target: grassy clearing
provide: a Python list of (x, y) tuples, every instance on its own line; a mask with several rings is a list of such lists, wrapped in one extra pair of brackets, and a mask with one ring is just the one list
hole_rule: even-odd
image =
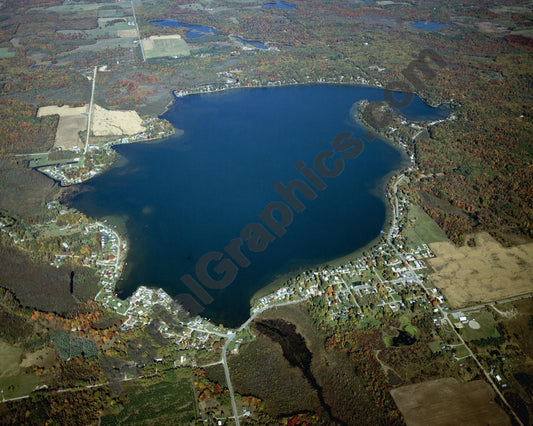
[(190, 56), (190, 51), (186, 42), (178, 36), (154, 36), (147, 39), (142, 40), (144, 50), (147, 59), (154, 58), (181, 56)]
[(529, 28), (529, 29), (520, 30), (511, 32), (511, 34), (516, 35), (520, 35), (531, 38), (532, 36), (533, 38), (533, 29)]
[(419, 330), (415, 327), (411, 325), (410, 325), (406, 327), (405, 327), (404, 331), (406, 331), (411, 337), (415, 337), (417, 335), (418, 331)]
[(442, 351), (442, 350), (441, 346), (442, 342), (441, 340), (435, 340), (437, 341), (430, 342), (428, 345), (428, 346), (432, 352), (433, 353), (437, 353)]
[(39, 385), (40, 381), (39, 377), (34, 375), (24, 374), (20, 375), (5, 377), (0, 377), (0, 388), (3, 392), (4, 398), (8, 399), (22, 396), (27, 395), (33, 391), (35, 387)]
[(64, 34), (76, 34), (80, 32), (84, 34), (89, 38), (98, 38), (115, 37), (119, 37), (119, 31), (130, 30), (132, 29), (135, 30), (135, 27), (129, 26), (126, 21), (127, 20), (133, 21), (133, 17), (120, 17), (116, 19), (124, 19), (124, 21), (115, 23), (111, 25), (107, 25), (106, 18), (98, 18), (98, 28), (87, 30), (62, 30), (57, 32)]
[(117, 10), (99, 10), (98, 13), (98, 18), (122, 18), (126, 15), (127, 11)]
[(495, 322), (493, 317), (490, 312), (485, 311), (481, 311), (481, 312), (470, 315), (469, 319), (477, 321), (481, 327), (478, 329), (473, 329), (467, 323), (462, 330), (461, 328), (461, 333), (466, 342), (470, 341), (489, 338), (493, 337), (495, 338), (500, 336), (500, 335), (495, 327)]
[(411, 325), (411, 323), (409, 317), (405, 316), (403, 316), (400, 318), (400, 322), (402, 329), (410, 325)]
[(429, 244), (430, 243), (448, 241), (448, 239), (445, 233), (430, 216), (425, 213), (421, 207), (414, 205), (409, 208), (408, 220), (413, 224), (407, 231), (407, 237), (410, 245), (417, 246), (421, 245), (423, 243)]
[(72, 3), (61, 5), (46, 7), (36, 7), (29, 10), (45, 10), (48, 12), (66, 13), (87, 11), (91, 10), (100, 9), (104, 7), (121, 7), (128, 8), (130, 4), (129, 2), (122, 4), (120, 3), (100, 3), (86, 4)]
[(519, 336), (515, 341), (529, 358), (533, 358), (533, 298), (529, 298), (512, 303), (519, 313), (519, 314), (511, 318), (505, 318), (502, 320), (509, 335), (514, 336)]
[(127, 401), (121, 411), (113, 415), (103, 416), (102, 425), (133, 424), (190, 424), (196, 417), (195, 395), (191, 383), (191, 376), (189, 370), (182, 369), (168, 371), (160, 378), (145, 380), (124, 386)]
[(0, 341), (0, 377), (17, 375), (20, 371), (19, 365), (22, 353), (22, 349), (9, 344), (5, 342)]
[(513, 303), (509, 302), (505, 303), (498, 303), (494, 306), (496, 307), (498, 311), (502, 312), (511, 313), (514, 311), (515, 307)]
[(0, 50), (0, 59), (8, 58), (12, 58), (15, 56), (15, 52), (6, 47), (1, 47)]
[(455, 357), (457, 358), (461, 358), (469, 355), (469, 353), (465, 345), (460, 345), (455, 347)]
[(418, 329), (414, 326), (411, 323), (410, 318), (406, 316), (402, 316), (400, 319), (401, 327), (401, 329), (408, 333), (411, 337), (415, 337), (418, 333)]

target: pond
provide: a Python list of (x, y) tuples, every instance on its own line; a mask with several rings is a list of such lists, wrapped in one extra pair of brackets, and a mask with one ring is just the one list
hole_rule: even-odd
[(161, 20), (159, 21), (151, 21), (152, 24), (161, 26), (170, 27), (185, 28), (189, 29), (185, 36), (190, 39), (198, 38), (206, 36), (211, 36), (218, 35), (218, 32), (216, 28), (197, 25), (186, 24), (178, 21), (172, 20)]

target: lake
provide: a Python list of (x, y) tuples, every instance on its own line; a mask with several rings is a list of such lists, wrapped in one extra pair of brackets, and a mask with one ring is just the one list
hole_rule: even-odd
[[(401, 167), (406, 158), (394, 147), (378, 139), (364, 143), (364, 151), (355, 158), (342, 158), (343, 152), (349, 153), (348, 148), (332, 148), (332, 141), (340, 132), (351, 132), (362, 139), (365, 131), (353, 122), (349, 113), (353, 104), (361, 99), (383, 100), (383, 89), (335, 85), (302, 86), (232, 90), (215, 94), (195, 95), (177, 98), (162, 117), (184, 131), (183, 135), (155, 143), (124, 145), (116, 147), (121, 160), (107, 172), (80, 186), (83, 191), (69, 201), (70, 205), (95, 218), (125, 217), (129, 250), (123, 278), (118, 284), (117, 290), (120, 297), (128, 297), (140, 285), (159, 286), (173, 296), (190, 292), (182, 278), (186, 273), (200, 283), (198, 272), (219, 281), (236, 276), (220, 290), (203, 287), (213, 300), (209, 303), (201, 301), (198, 292), (193, 296), (205, 309), (201, 314), (229, 326), (240, 325), (249, 315), (249, 300), (254, 293), (281, 275), (298, 271), (348, 254), (372, 241), (384, 227), (386, 207), (382, 194), (384, 177)], [(290, 204), (281, 194), (292, 181), (301, 181), (312, 193), (294, 192), (301, 204), (283, 211), (269, 210), (265, 217), (284, 226), (270, 227), (258, 216), (271, 207)], [(406, 109), (407, 118), (441, 118), (445, 112), (431, 108), (416, 97)], [(319, 169), (321, 164), (328, 169), (335, 169), (335, 160), (345, 167), (336, 177), (321, 177), (324, 186), (303, 176)], [(239, 250), (233, 245), (240, 237), (244, 242)], [(208, 257), (212, 261), (205, 267), (198, 267)]]
[(244, 44), (248, 44), (255, 47), (263, 50), (267, 50), (269, 48), (264, 43), (258, 40), (249, 40), (238, 36), (233, 36), (242, 43)]
[(276, 2), (269, 2), (264, 4), (263, 6), (266, 7), (278, 7), (291, 10), (295, 9), (295, 7), (284, 3), (280, 0), (276, 0)]
[(415, 22), (410, 24), (410, 26), (414, 28), (419, 29), (426, 31), (438, 31), (444, 28), (448, 27), (448, 24), (429, 21), (417, 21)]
[(161, 20), (159, 21), (151, 21), (151, 23), (155, 25), (167, 27), (186, 28), (188, 29), (187, 33), (185, 34), (186, 38), (191, 39), (198, 38), (206, 36), (213, 36), (218, 34), (217, 28), (198, 25), (194, 25), (188, 24), (173, 20)]

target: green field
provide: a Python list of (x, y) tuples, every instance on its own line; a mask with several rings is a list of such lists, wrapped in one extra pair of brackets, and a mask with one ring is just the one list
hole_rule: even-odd
[(20, 370), (19, 366), (22, 353), (22, 349), (5, 342), (0, 341), (0, 377), (9, 376), (18, 374)]
[(73, 162), (77, 163), (74, 158), (67, 158), (55, 160), (49, 160), (48, 155), (44, 155), (41, 157), (33, 157), (28, 163), (28, 167), (33, 168), (44, 167), (63, 164), (73, 163)]
[(188, 46), (184, 39), (168, 39), (160, 40), (157, 39), (153, 40), (144, 40), (142, 41), (146, 58), (149, 59), (153, 58), (190, 56), (190, 51)]
[(465, 357), (469, 355), (469, 353), (465, 346), (466, 345), (459, 345), (455, 347), (455, 356), (456, 358), (460, 358)]
[(13, 376), (5, 377), (0, 377), (0, 389), (3, 391), (3, 395), (5, 399), (13, 398), (27, 395), (31, 393), (40, 382), (39, 377), (34, 375), (24, 374), (22, 375)]
[[(110, 37), (113, 38), (118, 38), (119, 36), (118, 31), (129, 30), (135, 30), (135, 27), (128, 25), (126, 21), (117, 22), (110, 25), (99, 19), (98, 28), (87, 30), (61, 30), (57, 33), (66, 34), (74, 34), (83, 33), (88, 39), (99, 38), (105, 39)], [(123, 19), (133, 21), (133, 17), (127, 17)], [(128, 36), (123, 38), (129, 38)]]
[(130, 2), (118, 3), (109, 3), (91, 3), (93, 4), (73, 3), (60, 5), (47, 7), (37, 7), (29, 9), (34, 11), (41, 10), (45, 10), (48, 12), (66, 13), (73, 12), (85, 11), (99, 9), (107, 10), (103, 7), (114, 8), (118, 8), (122, 7), (131, 9)]
[(437, 353), (442, 351), (442, 350), (441, 346), (442, 342), (441, 340), (435, 340), (437, 341), (433, 341), (428, 344), (429, 347), (432, 352), (433, 353)]
[(0, 50), (0, 59), (9, 58), (11, 58), (15, 56), (15, 52), (14, 51), (10, 51), (10, 49), (6, 47), (1, 47)]
[(131, 15), (131, 7), (129, 2), (127, 3), (115, 3), (107, 8), (100, 8), (98, 11), (98, 18), (117, 18), (122, 17), (126, 15)]
[(477, 329), (473, 329), (467, 323), (461, 331), (461, 336), (468, 342), (474, 340), (484, 339), (489, 338), (496, 338), (501, 336), (495, 327), (495, 322), (493, 317), (490, 312), (484, 311), (480, 311), (482, 312), (471, 314), (469, 317), (470, 320), (474, 320), (478, 322), (481, 328)]
[(196, 397), (192, 388), (190, 371), (185, 369), (167, 371), (160, 377), (123, 384), (126, 398), (126, 403), (120, 412), (102, 417), (101, 425), (134, 424), (169, 424), (182, 425), (191, 423), (196, 417)]
[(424, 243), (428, 244), (430, 243), (447, 241), (448, 239), (445, 233), (430, 216), (425, 213), (421, 207), (415, 205), (409, 206), (409, 214), (408, 218), (412, 225), (412, 226), (407, 229), (406, 235), (410, 246), (418, 246)]

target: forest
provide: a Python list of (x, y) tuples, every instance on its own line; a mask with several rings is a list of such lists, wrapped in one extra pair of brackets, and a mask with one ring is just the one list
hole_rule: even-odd
[[(221, 0), (207, 11), (204, 3), (185, 0), (144, 0), (134, 4), (141, 37), (180, 33), (190, 48), (190, 57), (143, 60), (136, 37), (123, 37), (112, 27), (134, 21), (129, 2), (38, 0), (6, 0), (0, 4), (0, 215), (28, 225), (54, 220), (59, 227), (69, 223), (69, 217), (48, 218), (47, 204), (73, 193), (28, 166), (28, 154), (51, 150), (58, 123), (58, 116), (36, 117), (37, 108), (46, 105), (84, 105), (90, 101), (92, 69), (99, 67), (94, 101), (106, 109), (136, 109), (141, 115), (159, 116), (172, 100), (172, 90), (196, 92), (207, 87), (226, 87), (228, 75), (242, 87), (299, 84), (350, 84), (385, 88), (392, 82), (401, 82), (431, 105), (448, 105), (451, 118), (436, 124), (413, 123), (396, 114), (390, 126), (374, 129), (380, 136), (402, 146), (414, 159), (413, 169), (407, 172), (405, 191), (458, 245), (468, 244), (471, 232), (486, 231), (508, 246), (532, 242), (533, 233), (533, 148), (532, 49), (531, 25), (533, 13), (517, 0), (394, 2), (367, 2), (284, 0), (295, 9), (264, 7), (262, 1)], [(157, 328), (169, 318), (155, 314), (151, 325), (122, 331), (122, 318), (92, 300), (99, 286), (93, 269), (72, 263), (52, 267), (48, 255), (62, 242), (56, 237), (30, 237), (23, 251), (2, 231), (0, 241), (0, 338), (7, 351), (43, 354), (41, 362), (24, 369), (6, 392), (30, 393), (38, 385), (48, 385), (27, 399), (0, 404), (3, 423), (45, 423), (86, 424), (132, 418), (136, 403), (148, 412), (159, 409), (173, 422), (172, 400), (154, 397), (159, 389), (182, 398), (184, 420), (196, 419), (200, 408), (208, 420), (230, 413), (228, 390), (220, 366), (174, 370), (174, 361), (182, 355), (192, 357), (187, 341), (169, 344)], [(379, 294), (364, 295), (369, 304), (333, 321), (327, 317), (330, 300), (337, 289), (328, 285), (324, 293), (294, 311), (277, 311), (277, 315), (295, 324), (316, 358), (311, 368), (334, 415), (355, 423), (380, 418), (385, 425), (403, 422), (390, 394), (391, 388), (446, 375), (466, 382), (483, 376), (471, 357), (456, 363), (452, 329), (434, 327), (431, 315), (418, 305), (400, 314), (379, 307)], [(299, 372), (291, 370), (276, 342), (263, 334), (229, 360), (241, 405), (252, 411), (258, 424), (319, 424), (319, 399)], [(531, 371), (522, 361), (531, 356), (531, 305), (519, 305), (523, 316), (493, 314), (498, 337), (472, 338), (472, 348), (491, 365), (497, 365), (503, 355), (519, 361), (503, 363), (502, 374), (518, 389), (530, 389)], [(418, 74), (423, 84), (415, 87), (403, 72), (424, 48), (437, 52), (445, 64), (427, 62), (435, 77)], [(161, 18), (217, 28), (218, 34), (188, 39), (186, 29), (164, 28), (150, 23)], [(528, 417), (527, 391), (506, 395), (524, 417)], [(267, 50), (246, 50), (234, 43), (230, 35), (266, 43)], [(219, 340), (203, 350), (201, 360), (220, 356)], [(425, 30), (412, 25), (418, 21), (446, 24), (438, 30)], [(97, 237), (72, 247), (87, 252), (98, 245)], [(388, 259), (377, 258), (374, 266), (388, 279), (394, 276), (383, 268)], [(122, 381), (125, 376), (147, 375), (134, 383)], [(74, 295), (69, 292), (71, 273), (75, 276)], [(79, 386), (106, 382), (88, 390)], [(65, 387), (76, 388), (71, 392), (56, 392)], [(273, 384), (272, 372), (280, 375)], [(287, 399), (298, 391), (300, 398)], [(385, 290), (375, 281), (377, 292)]]

